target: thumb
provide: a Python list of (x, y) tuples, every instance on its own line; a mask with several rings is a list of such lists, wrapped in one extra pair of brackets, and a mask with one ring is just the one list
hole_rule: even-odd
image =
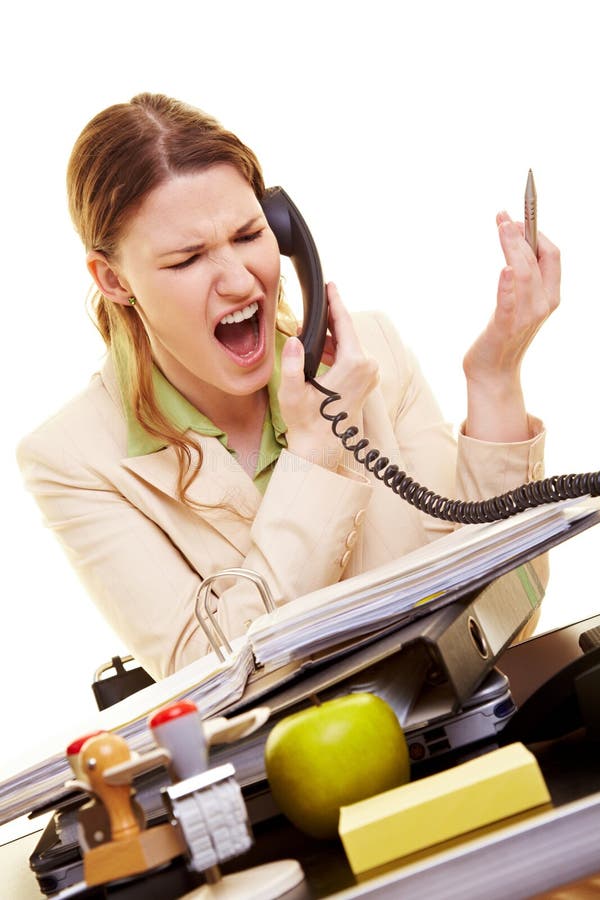
[(300, 340), (296, 337), (290, 337), (285, 343), (282, 350), (281, 361), (282, 374), (288, 378), (294, 380), (300, 375), (303, 377), (304, 363), (304, 349)]
[(296, 337), (289, 337), (283, 347), (281, 357), (281, 374), (280, 395), (291, 404), (303, 394), (305, 388), (304, 371), (304, 349), (300, 340)]

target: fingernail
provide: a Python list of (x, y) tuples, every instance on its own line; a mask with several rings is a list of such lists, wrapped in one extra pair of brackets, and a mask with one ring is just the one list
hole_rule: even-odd
[(282, 359), (282, 369), (289, 374), (293, 374), (302, 369), (303, 348), (299, 339), (295, 337), (290, 337), (285, 343), (283, 347), (281, 361)]

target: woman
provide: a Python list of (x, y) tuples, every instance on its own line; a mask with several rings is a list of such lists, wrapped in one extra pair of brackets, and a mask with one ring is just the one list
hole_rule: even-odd
[[(195, 599), (203, 578), (231, 566), (245, 566), (265, 577), (277, 603), (364, 571), (437, 537), (453, 526), (422, 516), (370, 476), (345, 452), (318, 411), (322, 396), (303, 378), (303, 349), (280, 293), (279, 250), (259, 203), (265, 189), (256, 156), (212, 117), (161, 95), (144, 94), (103, 111), (86, 126), (73, 148), (67, 176), (71, 215), (87, 251), (87, 265), (97, 287), (93, 310), (108, 349), (106, 362), (87, 390), (21, 443), (18, 454), (25, 480), (96, 603), (136, 658), (158, 679), (203, 654), (209, 648), (195, 618)], [(469, 412), (456, 445), (414, 360), (381, 314), (348, 315), (333, 284), (328, 285), (330, 331), (320, 383), (341, 393), (350, 418), (385, 455), (441, 494), (479, 500), (542, 475), (543, 431), (540, 422), (526, 414), (518, 375), (524, 353), (540, 324), (559, 303), (560, 264), (557, 250), (541, 235), (538, 263), (516, 224), (504, 213), (498, 217), (499, 236), (507, 264), (500, 277), (496, 309), (490, 324), (465, 357)], [(251, 583), (218, 580), (213, 608), (226, 635), (237, 636), (264, 610)]]

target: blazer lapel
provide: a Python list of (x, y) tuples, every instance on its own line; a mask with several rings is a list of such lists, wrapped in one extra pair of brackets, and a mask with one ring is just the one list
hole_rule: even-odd
[[(252, 481), (235, 459), (216, 438), (193, 434), (194, 439), (200, 446), (202, 453), (202, 463), (187, 491), (187, 495), (192, 505), (199, 508), (214, 521), (218, 520), (222, 511), (227, 519), (232, 514), (252, 521), (263, 497)], [(178, 499), (177, 487), (179, 466), (174, 447), (170, 447), (142, 456), (121, 459), (121, 465), (156, 489), (174, 499)], [(198, 463), (198, 452), (191, 448), (191, 465), (194, 469)]]
[[(248, 475), (224, 446), (215, 437), (208, 437), (193, 433), (193, 437), (200, 447), (202, 454), (202, 464), (187, 491), (192, 511), (196, 508), (201, 511), (202, 517), (207, 520), (237, 548), (245, 548), (249, 524), (254, 518), (262, 499), (262, 495)], [(170, 446), (161, 450), (141, 456), (121, 458), (121, 466), (139, 481), (179, 502), (177, 487), (179, 467), (174, 447)], [(118, 407), (122, 408), (120, 393), (112, 361), (109, 354), (101, 373), (104, 384), (109, 394)], [(198, 452), (190, 447), (192, 468), (198, 464)], [(151, 492), (147, 493), (148, 506), (152, 507)]]

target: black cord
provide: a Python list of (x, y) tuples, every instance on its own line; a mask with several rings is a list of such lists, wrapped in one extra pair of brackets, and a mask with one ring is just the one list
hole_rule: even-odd
[(350, 416), (344, 411), (335, 414), (327, 413), (326, 409), (330, 404), (341, 400), (341, 395), (320, 385), (311, 377), (309, 382), (327, 397), (320, 405), (321, 415), (330, 422), (333, 433), (361, 464), (379, 480), (401, 497), (419, 510), (435, 518), (463, 524), (486, 523), (508, 518), (526, 509), (587, 495), (600, 495), (600, 472), (554, 476), (524, 485), (488, 500), (480, 501), (468, 501), (450, 500), (419, 484), (376, 449), (371, 449), (362, 455), (358, 455), (369, 446), (367, 438), (360, 438), (354, 443), (350, 443), (360, 431), (354, 424), (342, 430), (338, 427)]

